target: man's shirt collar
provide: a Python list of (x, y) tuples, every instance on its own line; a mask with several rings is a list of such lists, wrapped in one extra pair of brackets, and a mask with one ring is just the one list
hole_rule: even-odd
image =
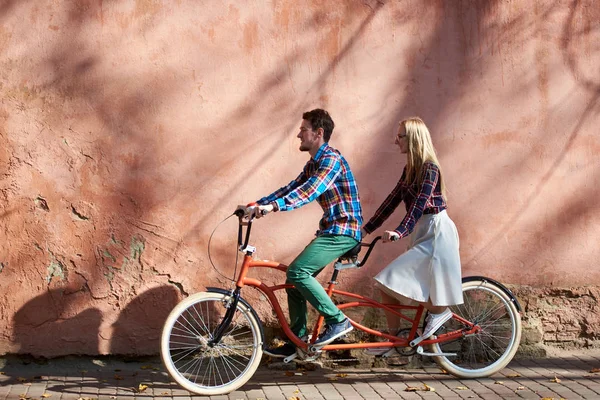
[(318, 150), (313, 159), (314, 161), (318, 161), (322, 155), (325, 151), (328, 146), (328, 144), (326, 141)]

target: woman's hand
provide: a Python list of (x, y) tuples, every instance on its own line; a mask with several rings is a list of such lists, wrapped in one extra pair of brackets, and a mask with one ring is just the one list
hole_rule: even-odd
[(382, 236), (382, 242), (385, 243), (393, 241), (396, 241), (400, 239), (400, 235), (397, 232), (393, 231), (385, 231)]

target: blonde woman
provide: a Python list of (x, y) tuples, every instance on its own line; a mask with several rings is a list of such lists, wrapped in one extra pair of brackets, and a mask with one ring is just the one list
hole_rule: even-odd
[[(407, 162), (399, 182), (362, 230), (366, 234), (373, 232), (383, 224), (403, 200), (407, 213), (401, 223), (393, 230), (386, 230), (382, 236), (382, 242), (387, 243), (398, 240), (411, 234), (407, 251), (393, 261), (374, 278), (382, 292), (383, 302), (395, 303), (398, 299), (409, 298), (422, 304), (429, 312), (424, 330), (421, 336), (424, 340), (434, 334), (453, 315), (447, 306), (463, 304), (458, 234), (454, 223), (446, 213), (445, 187), (442, 171), (433, 146), (429, 130), (421, 118), (413, 117), (400, 122), (395, 141), (402, 153), (407, 155)], [(399, 320), (391, 312), (387, 317), (390, 330), (394, 331), (398, 329)]]

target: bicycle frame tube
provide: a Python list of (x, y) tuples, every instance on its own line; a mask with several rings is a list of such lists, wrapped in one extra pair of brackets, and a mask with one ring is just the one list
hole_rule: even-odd
[[(392, 313), (413, 324), (408, 338), (399, 338), (362, 325), (355, 321), (351, 321), (353, 326), (372, 335), (382, 337), (389, 340), (388, 342), (355, 343), (345, 344), (331, 344), (323, 347), (322, 351), (333, 350), (358, 349), (359, 348), (408, 346), (408, 343), (416, 337), (418, 325), (424, 311), (423, 306), (389, 305), (383, 304), (364, 296), (340, 290), (334, 289), (334, 284), (330, 283), (325, 289), (330, 297), (335, 293), (358, 301), (348, 302), (337, 305), (341, 310), (353, 307), (368, 307), (379, 308)], [(281, 307), (275, 295), (275, 291), (295, 287), (290, 284), (283, 284), (272, 286), (267, 286), (258, 279), (247, 277), (249, 270), (253, 268), (262, 268), (275, 269), (283, 272), (287, 271), (287, 266), (277, 262), (262, 260), (255, 260), (249, 255), (245, 255), (242, 266), (236, 285), (240, 289), (247, 285), (255, 288), (263, 293), (268, 298), (286, 336), (299, 348), (306, 350), (309, 346), (292, 332)], [(440, 335), (433, 339), (428, 339), (421, 342), (422, 346), (455, 339), (459, 337), (477, 332), (480, 329), (462, 318), (456, 316), (454, 317), (470, 328), (467, 330), (455, 331)], [(311, 342), (315, 341), (323, 322), (323, 316), (319, 316), (315, 325)], [(417, 310), (414, 319), (402, 314), (401, 310)]]

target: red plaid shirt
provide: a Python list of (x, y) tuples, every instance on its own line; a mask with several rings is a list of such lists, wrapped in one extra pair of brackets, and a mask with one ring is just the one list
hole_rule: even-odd
[(400, 202), (404, 201), (406, 206), (406, 215), (399, 226), (394, 230), (399, 234), (401, 238), (405, 237), (411, 233), (420, 217), (424, 214), (436, 214), (447, 208), (446, 203), (442, 195), (439, 177), (440, 176), (438, 167), (433, 163), (427, 162), (423, 165), (422, 178), (422, 184), (418, 188), (416, 183), (409, 187), (404, 181), (406, 174), (406, 167), (404, 168), (403, 173), (397, 185), (377, 210), (374, 215), (364, 227), (364, 229), (367, 233), (371, 233), (381, 226), (386, 219), (395, 211)]

